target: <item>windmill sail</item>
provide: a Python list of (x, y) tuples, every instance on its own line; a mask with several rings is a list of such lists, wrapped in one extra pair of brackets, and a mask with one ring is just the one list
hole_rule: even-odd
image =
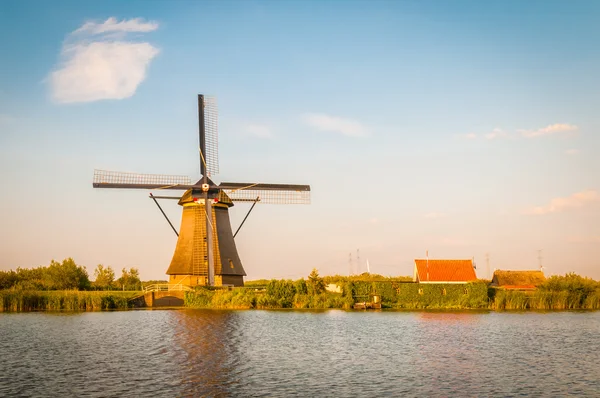
[(310, 204), (310, 186), (306, 185), (275, 184), (255, 183), (236, 183), (223, 182), (219, 186), (229, 197), (234, 202), (243, 202), (256, 201), (267, 204)]
[(192, 187), (191, 181), (189, 176), (157, 174), (145, 174), (126, 172), (122, 172), (102, 170), (94, 170), (93, 188), (118, 188), (141, 189), (176, 189), (185, 190)]
[(212, 176), (219, 173), (218, 144), (218, 113), (217, 98), (215, 97), (206, 96), (204, 99), (204, 110), (205, 142), (205, 159), (207, 168), (208, 176)]
[(202, 95), (198, 95), (199, 131), (200, 173), (204, 176), (211, 176), (219, 173), (218, 150), (218, 114), (217, 99), (214, 97), (210, 97)]

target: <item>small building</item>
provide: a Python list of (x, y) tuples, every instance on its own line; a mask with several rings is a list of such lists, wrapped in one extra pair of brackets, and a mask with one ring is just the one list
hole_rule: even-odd
[(465, 283), (472, 282), (477, 280), (472, 259), (415, 259), (415, 263), (413, 281), (420, 283)]
[(522, 271), (500, 270), (495, 270), (490, 285), (491, 286), (509, 290), (534, 290), (546, 280), (546, 279), (542, 271), (538, 270)]

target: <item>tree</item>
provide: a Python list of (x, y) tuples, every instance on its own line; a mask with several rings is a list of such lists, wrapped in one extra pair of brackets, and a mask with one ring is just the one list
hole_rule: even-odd
[(308, 277), (307, 287), (308, 289), (308, 293), (312, 295), (317, 295), (325, 291), (325, 284), (323, 278), (320, 277), (316, 268), (313, 268), (312, 272)]
[(139, 272), (137, 268), (131, 267), (129, 271), (125, 268), (122, 269), (122, 276), (117, 281), (119, 287), (123, 290), (141, 290), (141, 281), (139, 277)]
[(109, 290), (113, 287), (115, 276), (113, 269), (109, 266), (105, 268), (102, 264), (99, 264), (94, 272), (95, 279), (94, 283), (95, 289), (105, 290)]
[(299, 280), (295, 282), (294, 286), (297, 294), (308, 294), (308, 291), (306, 281), (303, 279), (299, 279)]
[(90, 288), (90, 283), (88, 274), (85, 268), (76, 264), (72, 258), (68, 258), (59, 263), (53, 260), (46, 270), (44, 279), (47, 288), (55, 290), (62, 290), (73, 289), (84, 290)]
[(17, 283), (18, 279), (17, 273), (11, 270), (7, 271), (0, 271), (0, 290), (4, 289), (8, 289), (12, 287)]
[(267, 295), (273, 297), (278, 303), (281, 307), (286, 308), (291, 308), (293, 303), (294, 297), (296, 290), (294, 284), (291, 280), (271, 280), (266, 287), (266, 291)]

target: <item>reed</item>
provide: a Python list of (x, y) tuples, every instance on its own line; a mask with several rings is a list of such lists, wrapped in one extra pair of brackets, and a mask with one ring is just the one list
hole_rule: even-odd
[(525, 309), (542, 310), (562, 310), (585, 309), (600, 309), (600, 283), (588, 278), (582, 277), (573, 273), (569, 273), (563, 276), (551, 276), (534, 291), (517, 291), (492, 288), (489, 295), (490, 299), (490, 308), (498, 310), (521, 310)]
[(6, 290), (0, 290), (0, 311), (14, 312), (27, 311), (94, 311), (118, 309), (126, 309), (132, 306), (129, 299), (135, 296), (139, 292), (93, 291), (79, 291), (75, 290), (57, 291)]

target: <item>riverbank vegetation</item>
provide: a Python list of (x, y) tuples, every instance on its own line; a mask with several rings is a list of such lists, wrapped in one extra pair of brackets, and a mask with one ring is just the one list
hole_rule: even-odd
[(406, 277), (387, 278), (379, 275), (367, 274), (349, 277), (339, 276), (320, 277), (317, 270), (313, 270), (307, 279), (291, 280), (265, 280), (247, 283), (245, 288), (236, 288), (231, 290), (198, 288), (193, 292), (185, 293), (185, 305), (192, 308), (271, 309), (289, 308), (300, 309), (352, 309), (355, 303), (372, 301), (373, 294), (380, 296), (384, 308), (411, 309), (457, 309), (488, 308), (487, 283), (478, 282), (465, 285), (449, 284), (416, 284)]
[(80, 291), (74, 290), (58, 291), (22, 290), (13, 289), (9, 290), (0, 290), (0, 312), (39, 311), (80, 311), (119, 310), (132, 308), (133, 304), (129, 299), (139, 295), (139, 292), (117, 291)]
[(563, 276), (551, 276), (534, 291), (515, 291), (499, 289), (490, 289), (489, 293), (490, 301), (490, 308), (498, 310), (524, 310), (528, 309), (543, 310), (557, 310), (586, 309), (595, 310), (600, 309), (600, 283), (589, 278), (582, 277), (573, 273), (570, 273)]
[[(236, 288), (231, 290), (198, 288), (193, 292), (186, 293), (185, 305), (192, 308), (271, 309), (289, 308), (298, 309), (325, 309), (329, 308), (350, 309), (357, 303), (372, 301), (374, 295), (380, 295), (383, 308), (396, 309), (446, 309), (541, 310), (600, 309), (600, 282), (571, 273), (564, 276), (552, 276), (535, 290), (529, 291), (507, 290), (489, 287), (489, 281), (481, 281), (465, 284), (422, 284), (414, 283), (407, 277), (385, 277), (378, 275), (366, 274), (348, 277), (342, 276), (332, 276), (320, 277), (314, 269), (307, 279), (293, 280), (262, 280), (248, 282), (244, 288)], [(337, 292), (327, 290), (326, 286), (339, 287)]]
[[(367, 273), (351, 276), (320, 276), (314, 268), (309, 277), (296, 280), (259, 280), (246, 282), (243, 288), (220, 288), (198, 287), (192, 292), (185, 292), (184, 305), (191, 308), (242, 309), (329, 309), (351, 309), (357, 303), (372, 302), (374, 294), (380, 297), (383, 309), (448, 309), (539, 310), (600, 309), (600, 282), (571, 273), (561, 276), (551, 276), (534, 291), (507, 290), (489, 287), (487, 280), (464, 284), (420, 284), (412, 282), (411, 277), (387, 277)], [(69, 258), (60, 262), (52, 261), (50, 265), (29, 269), (19, 268), (15, 271), (0, 271), (0, 311), (72, 310), (80, 311), (130, 308), (133, 304), (132, 298), (139, 296), (144, 285), (167, 281), (150, 281), (141, 283), (137, 268), (123, 269), (120, 278), (115, 279), (115, 274), (111, 267), (97, 266), (94, 272), (95, 281), (90, 281), (86, 269)]]

